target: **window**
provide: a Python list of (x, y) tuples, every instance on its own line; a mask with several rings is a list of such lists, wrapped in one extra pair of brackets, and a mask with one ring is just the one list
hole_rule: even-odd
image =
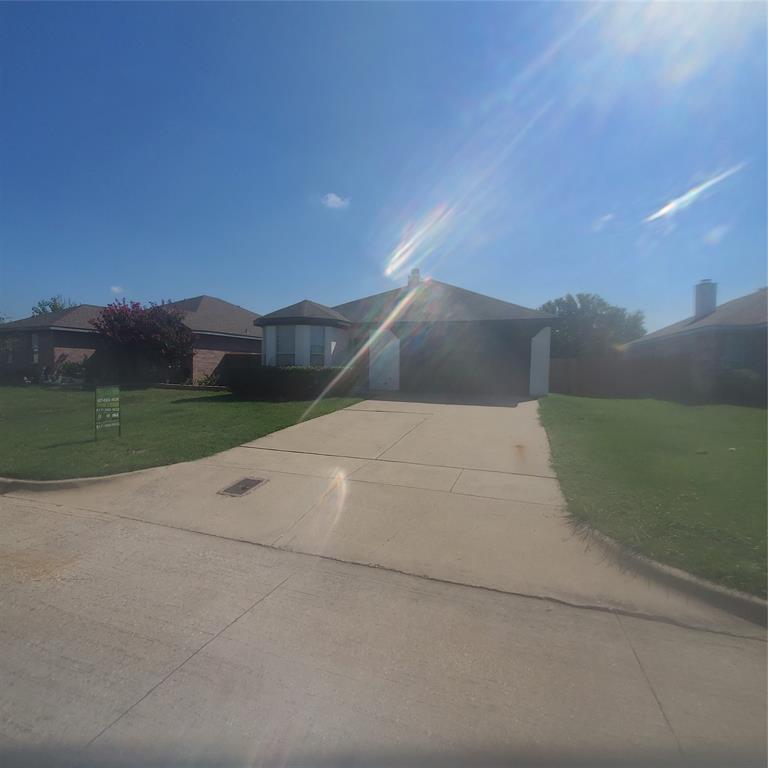
[(39, 338), (38, 334), (31, 334), (32, 359), (32, 363), (36, 365), (39, 361)]
[(314, 367), (322, 367), (324, 364), (325, 328), (321, 326), (310, 326), (310, 365)]
[(290, 366), (295, 365), (295, 327), (290, 324), (285, 326), (277, 326), (276, 331), (277, 350), (276, 359), (277, 366)]
[(739, 369), (745, 367), (746, 349), (745, 340), (743, 336), (734, 334), (726, 337), (725, 342), (724, 367), (730, 369)]

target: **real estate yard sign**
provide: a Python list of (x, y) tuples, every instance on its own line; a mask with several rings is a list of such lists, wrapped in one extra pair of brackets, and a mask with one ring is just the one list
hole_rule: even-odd
[(118, 436), (121, 436), (120, 415), (120, 390), (119, 386), (111, 386), (107, 387), (97, 387), (95, 390), (95, 438), (98, 440), (100, 433), (117, 431)]

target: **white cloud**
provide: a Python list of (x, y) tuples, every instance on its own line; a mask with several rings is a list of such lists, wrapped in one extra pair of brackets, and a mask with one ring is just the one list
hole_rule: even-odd
[(718, 225), (709, 230), (704, 236), (703, 239), (704, 243), (711, 246), (717, 246), (723, 239), (729, 231), (730, 227), (726, 225)]
[(741, 170), (745, 167), (746, 163), (741, 163), (723, 172), (694, 187), (679, 197), (675, 198), (658, 210), (644, 219), (644, 223), (667, 217), (671, 217), (690, 206), (706, 191), (717, 184)]
[(110, 287), (110, 291), (114, 294), (122, 294), (124, 293), (123, 286), (113, 285), (111, 286)]
[(595, 233), (602, 231), (611, 221), (615, 219), (615, 214), (611, 213), (608, 213), (599, 217), (593, 222), (592, 227), (592, 231)]
[(344, 209), (350, 206), (350, 198), (345, 198), (333, 192), (329, 192), (321, 197), (321, 202), (324, 207), (331, 209)]

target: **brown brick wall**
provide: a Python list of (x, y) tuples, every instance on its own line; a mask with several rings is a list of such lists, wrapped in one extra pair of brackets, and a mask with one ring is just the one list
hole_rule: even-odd
[[(99, 340), (95, 334), (66, 331), (41, 331), (37, 333), (39, 353), (37, 366), (33, 363), (32, 348), (32, 331), (21, 331), (13, 334), (15, 342), (12, 363), (8, 364), (6, 352), (0, 353), (0, 370), (32, 372), (39, 374), (45, 367), (54, 370), (64, 362), (83, 362), (98, 348)], [(261, 355), (261, 338), (245, 339), (199, 334), (195, 338), (191, 370), (193, 382), (204, 375), (213, 374), (227, 354), (246, 354)]]
[(225, 356), (229, 354), (242, 354), (261, 355), (261, 339), (257, 338), (251, 339), (243, 339), (215, 336), (201, 335), (196, 335), (194, 345), (195, 353), (192, 360), (192, 379), (195, 383), (200, 377), (215, 373)]
[(40, 371), (46, 366), (53, 368), (66, 360), (80, 362), (92, 354), (96, 347), (95, 335), (64, 331), (43, 331), (36, 332), (38, 340), (38, 360), (36, 365), (33, 354), (33, 331), (23, 331), (7, 334), (0, 334), (5, 339), (13, 338), (13, 361), (9, 365), (7, 351), (0, 356), (0, 367), (16, 369), (35, 367), (39, 366)]
[(84, 362), (95, 351), (94, 347), (87, 348), (67, 347), (55, 346), (53, 350), (54, 369), (65, 362), (78, 363)]

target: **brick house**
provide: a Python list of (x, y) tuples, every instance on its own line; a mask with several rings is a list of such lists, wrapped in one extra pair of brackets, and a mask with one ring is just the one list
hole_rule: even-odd
[(368, 389), (374, 391), (443, 392), (535, 396), (549, 392), (550, 330), (555, 320), (552, 315), (427, 278), (422, 280), (418, 269), (413, 269), (406, 286), (332, 307), (305, 300), (263, 316), (258, 321), (264, 332), (264, 365), (269, 366), (343, 366), (361, 351)]
[(694, 287), (694, 312), (692, 316), (628, 343), (625, 348), (625, 356), (630, 359), (657, 360), (662, 366), (666, 360), (688, 360), (696, 388), (705, 395), (713, 392), (719, 377), (731, 371), (749, 371), (766, 381), (766, 348), (768, 340), (768, 289), (764, 288), (720, 305), (717, 304), (717, 284), (709, 280), (703, 280)]
[[(62, 311), (34, 316), (0, 325), (0, 373), (5, 379), (24, 376), (38, 377), (46, 368), (53, 373), (65, 362), (81, 363), (99, 348), (100, 338), (89, 321), (101, 313), (102, 306), (82, 304)], [(170, 303), (182, 313), (184, 322), (194, 333), (194, 353), (187, 367), (188, 376), (194, 381), (205, 375), (215, 373), (222, 363), (233, 356), (261, 356), (261, 329), (253, 323), (260, 315), (215, 297), (203, 295)]]

